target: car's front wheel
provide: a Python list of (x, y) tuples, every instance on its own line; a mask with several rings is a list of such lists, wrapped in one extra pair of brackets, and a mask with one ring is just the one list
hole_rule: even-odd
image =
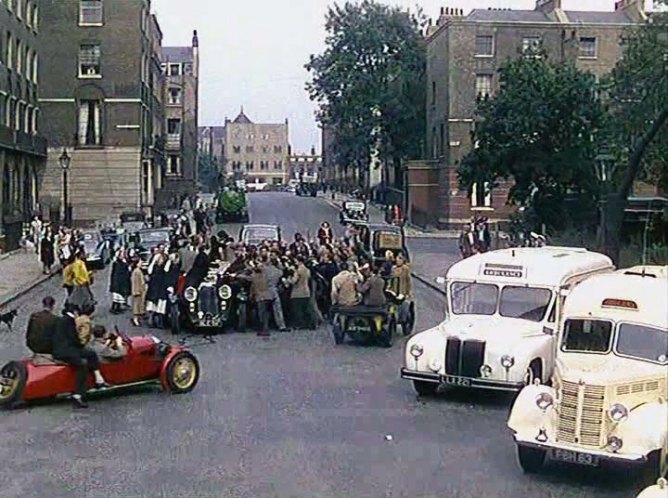
[(436, 393), (439, 385), (436, 383), (421, 381), (417, 380), (413, 380), (413, 385), (416, 392), (419, 396), (427, 397), (434, 396)]
[(193, 390), (199, 380), (200, 372), (200, 367), (196, 358), (190, 352), (182, 352), (177, 354), (170, 360), (166, 370), (166, 380), (169, 391), (175, 394), (180, 394), (187, 393)]
[(546, 456), (546, 451), (539, 448), (535, 448), (517, 444), (517, 453), (519, 465), (525, 473), (531, 474), (539, 472), (543, 466)]
[(5, 407), (11, 407), (20, 400), (27, 381), (27, 370), (24, 364), (17, 362), (11, 362), (4, 366), (0, 372), (0, 406)]

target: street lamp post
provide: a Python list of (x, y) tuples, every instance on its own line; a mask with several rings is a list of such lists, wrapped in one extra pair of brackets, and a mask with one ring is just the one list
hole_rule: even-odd
[(68, 190), (68, 173), (71, 163), (71, 159), (67, 152), (67, 151), (64, 147), (62, 154), (59, 158), (59, 163), (61, 168), (63, 172), (63, 180), (62, 184), (63, 194), (63, 203), (64, 207), (63, 214), (64, 223), (67, 227), (71, 225), (69, 205)]
[(595, 158), (597, 169), (597, 177), (600, 183), (601, 193), (599, 200), (599, 218), (600, 228), (599, 243), (601, 247), (605, 247), (607, 241), (606, 226), (606, 215), (609, 192), (608, 188), (610, 175), (609, 166), (614, 159), (609, 150), (608, 144), (604, 144), (599, 148), (599, 153)]

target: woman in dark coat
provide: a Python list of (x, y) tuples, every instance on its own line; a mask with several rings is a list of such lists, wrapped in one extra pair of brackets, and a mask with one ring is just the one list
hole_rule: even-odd
[(50, 228), (47, 229), (41, 241), (40, 246), (40, 260), (43, 266), (43, 274), (51, 274), (51, 268), (55, 262), (54, 245), (54, 239), (53, 234)]
[(204, 280), (208, 274), (210, 261), (204, 246), (200, 246), (200, 247), (192, 268), (186, 276), (186, 286), (191, 287), (198, 288), (199, 286)]
[(131, 293), (131, 272), (127, 260), (125, 251), (119, 250), (112, 265), (110, 281), (110, 291), (112, 295), (112, 305), (111, 312), (115, 314), (122, 312), (124, 307), (127, 306), (127, 300)]

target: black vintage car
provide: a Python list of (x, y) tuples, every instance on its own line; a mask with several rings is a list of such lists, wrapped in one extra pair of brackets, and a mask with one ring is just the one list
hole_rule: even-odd
[(247, 325), (247, 308), (249, 291), (247, 283), (230, 276), (227, 271), (230, 263), (221, 263), (211, 269), (206, 279), (197, 287), (187, 287), (181, 296), (173, 292), (170, 297), (170, 319), (171, 329), (174, 334), (185, 332), (192, 334), (199, 333), (206, 335), (216, 335), (228, 330), (233, 329), (244, 331)]
[(130, 247), (137, 252), (141, 260), (143, 270), (147, 270), (150, 261), (149, 261), (154, 249), (161, 246), (169, 247), (171, 241), (172, 231), (170, 228), (153, 228), (151, 229), (144, 229), (134, 233), (129, 236)]
[(300, 183), (296, 188), (295, 192), (297, 196), (313, 197), (317, 197), (318, 188), (316, 184)]
[(362, 221), (366, 221), (369, 219), (367, 209), (366, 203), (362, 201), (345, 201), (343, 204), (339, 213), (339, 219), (341, 224), (345, 225), (349, 223), (354, 223)]

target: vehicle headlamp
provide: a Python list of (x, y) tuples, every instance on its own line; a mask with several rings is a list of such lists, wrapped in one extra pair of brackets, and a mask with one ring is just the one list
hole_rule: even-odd
[(549, 393), (542, 393), (536, 396), (536, 404), (541, 410), (545, 411), (554, 404), (554, 400), (553, 396)]
[(438, 372), (441, 368), (441, 364), (440, 360), (436, 357), (431, 360), (429, 364), (429, 368), (434, 372)]
[(483, 377), (486, 378), (490, 377), (492, 374), (492, 370), (491, 366), (485, 364), (480, 368), (480, 372)]
[(230, 286), (228, 285), (224, 285), (219, 288), (219, 289), (218, 293), (220, 298), (224, 300), (227, 300), (231, 298), (232, 294), (232, 290)]
[(154, 336), (150, 336), (151, 340), (156, 344), (160, 344), (161, 342), (162, 341), (158, 338)]
[(410, 349), (410, 354), (416, 359), (422, 356), (424, 352), (424, 350), (422, 346), (418, 344), (413, 344)]
[(611, 406), (609, 410), (608, 414), (611, 420), (617, 423), (624, 422), (628, 417), (629, 413), (627, 408), (623, 404), (617, 403)]
[(197, 290), (193, 287), (189, 287), (185, 290), (184, 297), (188, 302), (194, 302), (197, 298)]
[(623, 446), (623, 440), (620, 438), (616, 436), (609, 436), (607, 442), (607, 447), (613, 452), (617, 452), (621, 450)]
[(502, 355), (500, 362), (502, 366), (506, 369), (509, 369), (513, 367), (515, 363), (515, 359), (513, 356), (505, 355), (503, 357)]

